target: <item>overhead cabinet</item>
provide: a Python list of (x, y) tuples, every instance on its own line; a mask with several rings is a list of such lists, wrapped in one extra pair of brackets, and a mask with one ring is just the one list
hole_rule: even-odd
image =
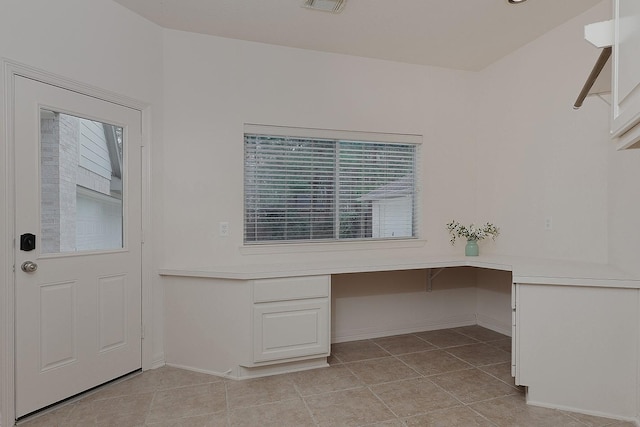
[[(640, 0), (613, 0), (613, 20), (586, 25), (585, 30), (585, 39), (596, 47), (603, 49), (573, 108), (580, 108), (585, 97), (591, 94), (611, 94), (611, 111), (610, 130), (612, 139), (617, 143), (619, 149), (632, 148), (640, 148)], [(611, 60), (608, 58), (612, 50)]]
[(640, 0), (614, 0), (614, 7), (613, 68), (612, 85), (612, 107), (611, 130), (612, 137), (617, 138), (621, 148), (640, 148), (640, 89)]

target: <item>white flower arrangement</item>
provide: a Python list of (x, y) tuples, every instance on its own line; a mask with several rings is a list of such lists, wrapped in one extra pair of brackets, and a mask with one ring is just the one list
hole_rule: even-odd
[(491, 236), (494, 241), (500, 232), (499, 228), (488, 222), (481, 227), (477, 227), (473, 224), (467, 227), (462, 225), (456, 221), (450, 221), (446, 226), (451, 236), (451, 245), (455, 244), (455, 239), (464, 237), (468, 240), (473, 240), (478, 241), (490, 236)]

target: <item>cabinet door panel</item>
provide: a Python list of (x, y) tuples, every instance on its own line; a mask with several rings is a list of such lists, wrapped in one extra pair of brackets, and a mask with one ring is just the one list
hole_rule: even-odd
[(330, 346), (329, 339), (329, 298), (322, 298), (305, 301), (283, 302), (258, 304), (254, 305), (253, 321), (254, 327), (254, 362), (262, 362), (317, 355), (328, 355)]

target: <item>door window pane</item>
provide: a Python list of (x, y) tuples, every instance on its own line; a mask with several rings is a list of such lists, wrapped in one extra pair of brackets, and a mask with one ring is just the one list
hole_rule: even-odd
[(41, 108), (40, 114), (41, 138), (41, 229), (40, 238), (41, 252), (47, 254), (117, 249), (123, 247), (123, 185), (122, 181), (123, 147), (123, 128), (114, 125), (99, 122)]

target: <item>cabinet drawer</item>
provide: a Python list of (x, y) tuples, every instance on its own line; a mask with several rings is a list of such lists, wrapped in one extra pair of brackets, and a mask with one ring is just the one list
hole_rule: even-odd
[(279, 301), (284, 301), (315, 298), (328, 297), (330, 290), (330, 275), (324, 275), (322, 276), (305, 276), (258, 280), (254, 281), (253, 300), (256, 303)]
[(329, 330), (329, 298), (319, 298), (311, 300), (258, 304), (254, 305), (253, 314), (253, 341), (254, 362), (262, 362), (317, 355), (328, 355), (330, 347)]

